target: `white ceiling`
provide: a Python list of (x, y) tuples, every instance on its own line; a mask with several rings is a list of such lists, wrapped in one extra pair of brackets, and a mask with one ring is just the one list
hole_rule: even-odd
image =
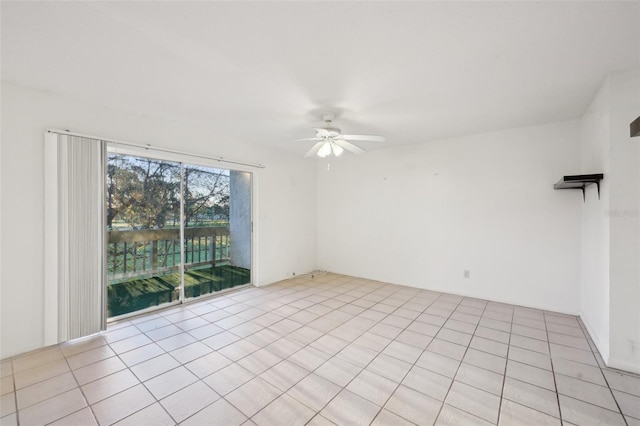
[(581, 117), (608, 72), (640, 66), (640, 2), (626, 2), (152, 2), (2, 2), (1, 79), (120, 109), (209, 127), (216, 137), (243, 140), (303, 154), (313, 143), (292, 143), (288, 141), (315, 135), (310, 127), (320, 124), (320, 113), (329, 110), (339, 114), (336, 124), (347, 133), (369, 133), (386, 135), (386, 146), (404, 144)]

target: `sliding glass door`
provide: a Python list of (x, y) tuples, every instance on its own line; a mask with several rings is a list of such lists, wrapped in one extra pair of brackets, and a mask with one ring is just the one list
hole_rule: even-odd
[(241, 263), (235, 254), (241, 252), (250, 259), (250, 234), (238, 233), (238, 227), (246, 225), (244, 216), (237, 213), (238, 208), (248, 215), (250, 221), (250, 204), (244, 205), (244, 196), (250, 197), (250, 186), (246, 188), (238, 188), (235, 177), (238, 173), (250, 179), (250, 173), (192, 165), (184, 165), (184, 239), (185, 257), (184, 280), (185, 298), (192, 298), (250, 282), (250, 263)]
[(128, 155), (109, 153), (108, 160), (106, 205), (107, 215), (107, 231), (108, 317), (113, 318), (176, 303), (251, 282), (251, 173)]

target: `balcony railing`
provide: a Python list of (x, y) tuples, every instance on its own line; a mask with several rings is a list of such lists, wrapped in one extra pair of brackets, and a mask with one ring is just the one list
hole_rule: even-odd
[[(110, 283), (119, 282), (129, 278), (177, 270), (180, 266), (180, 229), (153, 229), (151, 230), (120, 230), (108, 231), (107, 275)], [(191, 269), (203, 266), (214, 266), (230, 261), (230, 236), (228, 227), (194, 227), (184, 229), (185, 247), (185, 270)]]

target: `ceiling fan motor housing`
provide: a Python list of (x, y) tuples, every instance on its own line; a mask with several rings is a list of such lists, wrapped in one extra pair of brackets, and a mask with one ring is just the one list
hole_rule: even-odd
[(331, 127), (325, 127), (326, 133), (327, 136), (332, 137), (340, 136), (341, 135), (341, 131), (339, 128)]

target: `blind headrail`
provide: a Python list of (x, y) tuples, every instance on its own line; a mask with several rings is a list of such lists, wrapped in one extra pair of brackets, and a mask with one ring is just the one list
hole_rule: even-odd
[(211, 156), (184, 151), (161, 147), (153, 146), (150, 144), (142, 144), (106, 138), (79, 133), (64, 129), (47, 129), (47, 132), (56, 134), (74, 136), (98, 140), (121, 145), (145, 149), (149, 149), (157, 151), (206, 159), (221, 162), (246, 166), (257, 168), (265, 168), (264, 164), (257, 163), (253, 163), (235, 160), (222, 157)]

